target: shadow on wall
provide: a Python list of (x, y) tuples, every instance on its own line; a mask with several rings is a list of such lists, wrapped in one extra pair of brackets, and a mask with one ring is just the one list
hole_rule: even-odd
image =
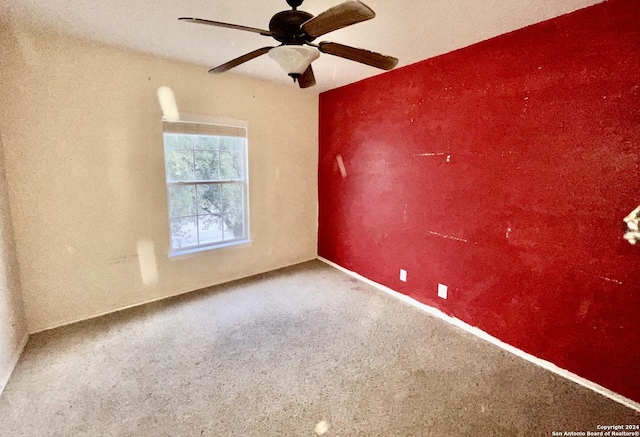
[(2, 392), (25, 345), (28, 335), (24, 309), (22, 299), (22, 295), (12, 227), (4, 162), (4, 152), (0, 133), (0, 393)]

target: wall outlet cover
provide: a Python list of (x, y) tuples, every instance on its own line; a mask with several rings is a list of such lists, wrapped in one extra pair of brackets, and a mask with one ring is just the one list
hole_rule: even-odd
[(400, 280), (404, 282), (408, 281), (407, 280), (407, 271), (403, 269), (400, 269)]
[(447, 299), (447, 296), (448, 288), (446, 285), (438, 283), (438, 297), (442, 298), (443, 299)]

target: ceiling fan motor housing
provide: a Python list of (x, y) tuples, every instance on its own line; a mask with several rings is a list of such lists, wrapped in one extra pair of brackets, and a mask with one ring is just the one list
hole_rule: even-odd
[(309, 36), (301, 29), (301, 25), (311, 19), (313, 15), (307, 12), (295, 10), (289, 10), (276, 13), (269, 22), (269, 29), (273, 37), (278, 41), (284, 44), (298, 45), (307, 43), (313, 41), (315, 38)]

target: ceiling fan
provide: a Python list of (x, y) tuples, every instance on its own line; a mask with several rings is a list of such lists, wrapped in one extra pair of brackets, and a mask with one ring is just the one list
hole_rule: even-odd
[(248, 31), (272, 37), (282, 44), (275, 46), (269, 46), (260, 48), (209, 70), (212, 73), (223, 73), (245, 62), (267, 53), (299, 84), (300, 88), (307, 88), (316, 84), (311, 64), (322, 52), (385, 70), (392, 70), (397, 64), (399, 59), (366, 50), (331, 42), (312, 43), (317, 38), (328, 33), (375, 17), (375, 13), (362, 2), (355, 0), (348, 0), (321, 13), (315, 17), (311, 14), (297, 9), (305, 0), (285, 0), (293, 9), (276, 13), (270, 20), (268, 30), (196, 18), (178, 18), (182, 21)]

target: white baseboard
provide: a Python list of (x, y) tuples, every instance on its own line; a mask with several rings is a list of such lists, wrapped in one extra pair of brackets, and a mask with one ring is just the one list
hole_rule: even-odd
[(607, 397), (630, 408), (640, 412), (640, 403), (625, 397), (593, 382), (577, 375), (550, 362), (534, 356), (504, 342), (479, 329), (468, 324), (459, 319), (450, 316), (438, 309), (417, 301), (407, 296), (349, 270), (322, 257), (318, 256), (319, 260), (341, 271), (415, 307), (429, 314), (458, 327), (509, 352), (515, 355), (567, 379)]
[(1, 395), (9, 380), (21, 355), (25, 348), (29, 338), (28, 332), (23, 338), (18, 348), (14, 352), (11, 358), (9, 367), (5, 375), (0, 375), (0, 395)]

